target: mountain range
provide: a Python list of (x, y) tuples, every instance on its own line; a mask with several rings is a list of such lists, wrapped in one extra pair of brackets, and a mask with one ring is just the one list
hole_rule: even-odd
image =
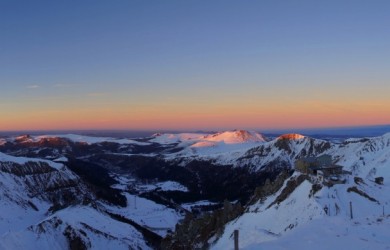
[[(390, 233), (390, 201), (388, 181), (390, 177), (390, 134), (374, 137), (352, 138), (340, 141), (318, 139), (298, 134), (286, 134), (270, 138), (254, 131), (235, 130), (215, 133), (161, 133), (141, 138), (95, 137), (75, 134), (3, 136), (0, 141), (0, 249), (224, 249), (233, 249), (233, 232), (238, 229), (240, 234), (239, 243), (241, 249), (330, 249), (388, 249), (390, 245), (388, 237)], [(329, 167), (340, 166), (342, 172), (335, 174), (322, 174), (303, 172), (296, 168), (297, 161), (314, 159), (328, 155), (332, 161)]]

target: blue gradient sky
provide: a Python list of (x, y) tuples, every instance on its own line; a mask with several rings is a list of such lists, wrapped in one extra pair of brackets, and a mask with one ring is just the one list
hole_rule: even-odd
[(262, 128), (291, 128), (383, 124), (390, 123), (390, 31), (390, 1), (151, 1), (29, 1), (5, 0), (0, 2), (0, 130), (21, 129), (173, 129)]

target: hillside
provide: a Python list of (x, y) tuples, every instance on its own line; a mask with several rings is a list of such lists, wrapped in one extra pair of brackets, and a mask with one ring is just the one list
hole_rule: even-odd
[[(310, 249), (314, 247), (318, 249), (386, 249), (390, 243), (387, 237), (390, 232), (390, 217), (388, 212), (390, 201), (388, 194), (390, 186), (375, 184), (372, 179), (356, 185), (352, 177), (348, 178), (346, 184), (340, 184), (329, 187), (323, 186), (316, 192), (316, 180), (303, 180), (298, 186), (288, 189), (287, 186), (290, 181), (299, 179), (299, 175), (294, 175), (286, 181), (283, 187), (276, 193), (247, 207), (246, 212), (227, 225), (223, 234), (210, 249), (233, 249), (233, 240), (231, 236), (234, 230), (239, 230), (240, 236), (240, 249)], [(288, 195), (284, 200), (280, 199), (284, 191), (288, 191)], [(350, 208), (351, 201), (353, 218), (351, 220)], [(369, 198), (365, 197), (362, 193), (367, 194)], [(350, 190), (358, 190), (358, 193)], [(385, 215), (382, 213), (385, 207)]]

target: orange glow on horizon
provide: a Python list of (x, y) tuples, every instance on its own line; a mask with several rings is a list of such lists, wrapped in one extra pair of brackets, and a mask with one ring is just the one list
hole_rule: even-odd
[(0, 120), (0, 130), (66, 130), (89, 129), (114, 129), (157, 130), (168, 129), (178, 130), (250, 128), (267, 129), (304, 128), (354, 126), (390, 124), (390, 114), (388, 107), (379, 105), (373, 110), (363, 103), (353, 108), (350, 106), (332, 105), (316, 103), (309, 105), (293, 105), (289, 107), (282, 105), (275, 105), (270, 107), (238, 105), (212, 106), (207, 109), (191, 106), (166, 105), (163, 109), (154, 106), (135, 109), (129, 108), (83, 109), (31, 112), (22, 115), (18, 114), (7, 115), (8, 119)]
[(262, 95), (255, 91), (245, 91), (245, 94), (232, 96), (230, 92), (219, 94), (208, 92), (199, 97), (198, 92), (185, 95), (138, 96), (132, 99), (125, 95), (101, 96), (95, 96), (87, 98), (46, 98), (42, 100), (27, 99), (25, 104), (21, 105), (13, 102), (8, 103), (6, 108), (0, 110), (0, 130), (67, 130), (90, 129), (120, 129), (151, 130), (191, 130), (210, 129), (214, 130), (225, 129), (278, 129), (301, 128), (356, 126), (390, 124), (390, 101), (384, 93), (371, 93), (369, 97), (357, 92), (354, 96), (341, 94), (333, 95), (324, 91), (317, 92), (313, 90), (302, 93), (296, 89), (292, 88), (284, 91), (278, 91), (276, 95), (268, 92)]

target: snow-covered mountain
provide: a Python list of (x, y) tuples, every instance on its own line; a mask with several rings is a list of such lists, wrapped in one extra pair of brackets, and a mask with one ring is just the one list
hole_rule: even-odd
[(46, 217), (32, 221), (33, 223), (27, 227), (18, 229), (14, 231), (5, 232), (1, 238), (0, 243), (0, 249), (101, 249), (150, 249), (141, 233), (132, 226), (128, 224), (113, 219), (106, 214), (98, 211), (99, 210), (86, 206), (77, 206), (64, 209)]
[(165, 134), (157, 134), (153, 135), (153, 138), (149, 141), (159, 143), (168, 144), (184, 142), (190, 142), (194, 143), (203, 142), (222, 142), (226, 144), (232, 144), (254, 142), (262, 142), (266, 141), (265, 137), (258, 133), (253, 131), (239, 130), (234, 130), (230, 131), (219, 132), (214, 134), (194, 133)]
[(122, 139), (106, 137), (102, 137), (88, 136), (72, 134), (67, 134), (61, 135), (46, 135), (36, 136), (24, 135), (15, 137), (10, 139), (10, 141), (21, 143), (30, 143), (43, 144), (49, 142), (59, 142), (63, 139), (74, 142), (80, 143), (91, 144), (102, 143), (106, 143), (131, 144), (144, 145), (148, 145), (148, 143), (144, 143), (133, 140), (127, 139)]
[[(150, 249), (151, 245), (134, 222), (129, 224), (125, 219), (119, 219), (114, 216), (119, 216), (124, 212), (120, 210), (110, 214), (107, 209), (115, 206), (106, 202), (99, 201), (96, 197), (93, 190), (76, 174), (62, 164), (46, 160), (22, 157), (15, 157), (0, 153), (0, 249), (141, 249)], [(154, 209), (151, 205), (149, 209)]]
[[(188, 230), (198, 223), (201, 237), (197, 239), (198, 247), (207, 243), (213, 249), (233, 249), (232, 233), (236, 229), (240, 230), (240, 247), (244, 249), (304, 249), (319, 245), (324, 248), (350, 245), (358, 249), (386, 249), (390, 243), (384, 235), (388, 234), (390, 203), (388, 181), (390, 177), (390, 134), (371, 138), (353, 138), (337, 143), (296, 134), (281, 135), (271, 140), (254, 131), (234, 130), (212, 134), (200, 133), (156, 134), (150, 137), (134, 139), (85, 136), (72, 134), (10, 137), (0, 138), (0, 218), (0, 249), (48, 249), (50, 245), (58, 249), (108, 249), (143, 249), (163, 247), (169, 249), (178, 237), (185, 238), (187, 244), (191, 245), (195, 232), (177, 232), (176, 224), (185, 218), (184, 223), (194, 220)], [(344, 171), (340, 181), (332, 182), (330, 179), (294, 171), (295, 160), (318, 157), (327, 155), (331, 157), (333, 165), (342, 166)], [(226, 200), (242, 203), (243, 212), (230, 214), (226, 210)], [(350, 220), (349, 201), (353, 203), (354, 219)], [(213, 220), (218, 221), (212, 226), (203, 223)], [(215, 218), (202, 221), (203, 216)], [(365, 235), (363, 230), (369, 230), (371, 235)], [(381, 183), (377, 178), (383, 178), (385, 182)], [(321, 244), (333, 241), (331, 245)]]
[(247, 142), (265, 142), (266, 140), (264, 136), (256, 132), (252, 131), (239, 130), (235, 130), (233, 131), (227, 131), (214, 134), (205, 136), (202, 140), (209, 141), (219, 142), (223, 142), (226, 144), (249, 143)]
[[(212, 245), (211, 249), (233, 249), (234, 244), (232, 236), (234, 230), (239, 230), (240, 249), (369, 249), (387, 249), (390, 245), (389, 237), (390, 231), (390, 217), (389, 212), (390, 206), (389, 185), (377, 185), (372, 178), (361, 182), (349, 175), (346, 183), (330, 186), (322, 185), (318, 180), (296, 174), (286, 180), (279, 191), (263, 199), (259, 199), (255, 204), (248, 206), (243, 214), (226, 225), (224, 232)], [(353, 220), (351, 218), (350, 203), (352, 207)]]
[(54, 210), (68, 204), (82, 203), (84, 198), (88, 200), (89, 196), (85, 186), (79, 182), (79, 177), (60, 164), (44, 160), (15, 157), (10, 156), (0, 153), (0, 198), (1, 202), (0, 211), (0, 217), (2, 222), (0, 225), (1, 235), (9, 231), (17, 230), (21, 230), (30, 226), (35, 219), (39, 220), (44, 218), (45, 214), (49, 209)]
[[(388, 183), (381, 184), (375, 183), (375, 178), (390, 179), (390, 133), (379, 137), (371, 138), (350, 139), (340, 144), (331, 144), (327, 142), (298, 135), (282, 135), (267, 145), (263, 145), (246, 153), (249, 163), (264, 166), (277, 159), (284, 161), (290, 165), (297, 159), (304, 157), (315, 156), (327, 154), (331, 155), (335, 164), (339, 164), (352, 173), (345, 175), (346, 182), (328, 186), (320, 181), (316, 177), (296, 174), (286, 180), (281, 188), (274, 194), (260, 199), (254, 204), (248, 206), (243, 214), (227, 225), (222, 236), (215, 241), (211, 249), (233, 249), (234, 244), (232, 237), (234, 229), (240, 231), (240, 249), (361, 249), (386, 249), (390, 248), (390, 242), (387, 237), (390, 233), (390, 198), (388, 194), (390, 190)], [(351, 219), (351, 207), (352, 206), (353, 219)]]
[(337, 163), (344, 166), (358, 176), (371, 178), (374, 176), (383, 176), (387, 179), (390, 178), (390, 133), (385, 134), (385, 135), (377, 137), (356, 139), (351, 139), (347, 140), (341, 144), (334, 146), (327, 152), (333, 156)]

